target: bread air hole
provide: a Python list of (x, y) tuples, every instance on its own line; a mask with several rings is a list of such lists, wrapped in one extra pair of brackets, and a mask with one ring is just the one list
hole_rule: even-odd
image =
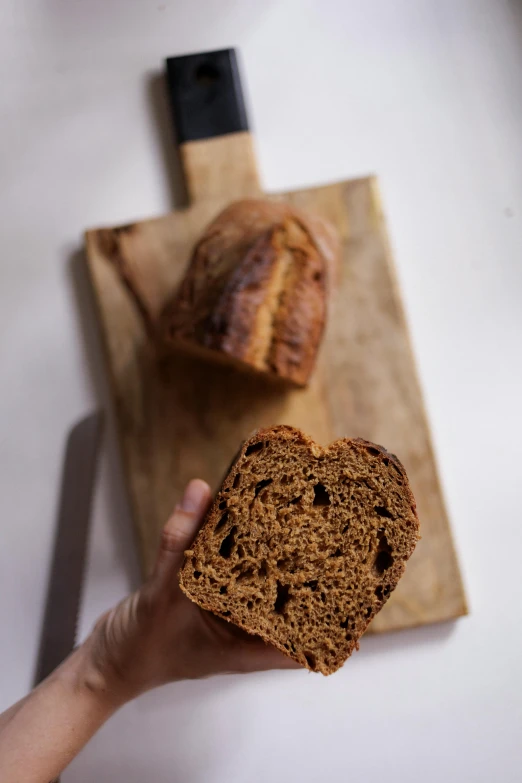
[(256, 575), (253, 568), (247, 568), (246, 570), (242, 571), (237, 575), (236, 579), (236, 583), (252, 577)]
[(393, 557), (390, 553), (385, 551), (380, 551), (377, 555), (375, 560), (374, 567), (377, 573), (381, 575), (392, 566), (393, 562)]
[(229, 512), (225, 512), (221, 517), (216, 525), (214, 529), (215, 534), (216, 533), (224, 527), (227, 521), (229, 516)]
[(378, 547), (376, 557), (374, 563), (374, 571), (379, 575), (381, 575), (392, 566), (394, 559), (391, 553), (391, 549), (383, 529), (378, 531)]
[(310, 652), (304, 652), (304, 656), (308, 664), (311, 669), (315, 670), (316, 664), (316, 658), (314, 654)]
[(256, 484), (255, 489), (255, 497), (259, 496), (258, 495), (263, 489), (271, 484), (273, 480), (271, 479), (264, 479), (266, 480), (262, 480)]
[(247, 447), (246, 451), (245, 452), (245, 456), (248, 456), (254, 453), (261, 451), (264, 447), (264, 443), (262, 442), (258, 442)]
[(393, 519), (393, 517), (389, 510), (387, 508), (380, 506), (376, 506), (375, 505), (374, 510), (380, 517), (390, 518), (388, 519)]
[(237, 531), (237, 526), (234, 525), (228, 534), (223, 540), (219, 549), (219, 553), (223, 558), (227, 559), (230, 557), (233, 547), (235, 543), (235, 535)]
[(322, 484), (319, 483), (314, 486), (314, 495), (313, 506), (326, 506), (330, 505), (330, 498), (328, 493), (326, 489)]
[(289, 593), (289, 586), (282, 584), (277, 580), (277, 593), (275, 602), (274, 607), (274, 611), (278, 614), (283, 614), (284, 609), (290, 598)]
[(241, 477), (241, 473), (237, 473), (234, 478), (233, 487), (235, 489), (237, 489), (239, 486)]
[(393, 468), (397, 475), (396, 479), (397, 483), (402, 484), (403, 482), (403, 475), (401, 469), (396, 464), (392, 462), (391, 467)]
[(390, 595), (391, 589), (389, 585), (379, 585), (375, 590), (375, 594), (380, 601), (382, 601)]

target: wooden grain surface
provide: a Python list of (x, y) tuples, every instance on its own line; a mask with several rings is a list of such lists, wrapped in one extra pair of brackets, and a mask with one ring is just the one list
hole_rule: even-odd
[(298, 426), (324, 445), (341, 436), (359, 436), (377, 442), (398, 455), (408, 471), (418, 506), (422, 538), (395, 593), (372, 624), (372, 631), (386, 631), (455, 618), (466, 613), (465, 597), (436, 469), (431, 442), (400, 299), (393, 271), (375, 178), (367, 178), (271, 196), (327, 218), (338, 227), (343, 249), (341, 272), (317, 369), (308, 390), (284, 390), (268, 381), (182, 354), (166, 358), (158, 353), (153, 337), (156, 318), (183, 275), (192, 247), (203, 228), (230, 201), (260, 193), (250, 135), (243, 133), (184, 145), (181, 152), (192, 202), (189, 207), (160, 218), (118, 228), (89, 231), (86, 236), (88, 264), (104, 336), (126, 474), (132, 503), (144, 573), (152, 567), (161, 527), (190, 477), (200, 476), (216, 488), (243, 438), (257, 427), (281, 423)]

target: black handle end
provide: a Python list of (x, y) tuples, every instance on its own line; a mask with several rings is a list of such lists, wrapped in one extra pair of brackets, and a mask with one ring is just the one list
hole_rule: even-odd
[(235, 49), (227, 49), (211, 52), (174, 57), (166, 59), (168, 89), (172, 108), (177, 138), (180, 143), (219, 136), (242, 131), (248, 131), (248, 124), (241, 86)]

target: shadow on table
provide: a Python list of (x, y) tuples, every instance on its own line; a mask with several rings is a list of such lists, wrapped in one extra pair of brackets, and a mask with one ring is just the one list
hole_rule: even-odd
[(186, 189), (173, 118), (168, 96), (165, 71), (149, 73), (146, 77), (145, 88), (151, 114), (154, 120), (154, 126), (158, 143), (162, 156), (163, 170), (167, 179), (172, 207), (174, 210), (188, 205), (188, 194)]
[(225, 753), (230, 753), (231, 732), (236, 748), (242, 745), (241, 716), (224, 716), (219, 720), (213, 720), (226, 693), (244, 681), (241, 677), (225, 676), (207, 680), (183, 682), (152, 691), (126, 706), (109, 721), (74, 760), (61, 777), (62, 783), (83, 783), (87, 781), (137, 783), (152, 781), (156, 783), (199, 783), (216, 778), (216, 772), (226, 765)]
[(138, 586), (141, 580), (129, 501), (125, 487), (118, 444), (116, 434), (116, 426), (109, 386), (103, 346), (86, 264), (85, 251), (81, 249), (70, 254), (68, 265), (69, 278), (75, 299), (80, 331), (83, 339), (84, 355), (88, 370), (88, 375), (93, 385), (97, 406), (103, 410), (106, 416), (106, 435), (104, 447), (107, 451), (107, 461), (109, 468), (108, 514), (114, 538), (128, 579), (132, 586)]
[[(346, 669), (329, 678), (297, 671), (275, 672), (244, 676), (217, 677), (199, 681), (186, 681), (152, 691), (124, 708), (95, 736), (62, 777), (63, 783), (82, 783), (87, 780), (94, 780), (98, 783), (111, 783), (117, 780), (136, 783), (152, 780), (156, 783), (202, 783), (221, 774), (226, 778), (232, 746), (236, 762), (249, 745), (251, 724), (245, 711), (231, 711), (228, 699), (231, 690), (242, 689), (240, 701), (246, 703), (255, 698), (256, 690), (270, 689), (275, 701), (270, 702), (275, 710), (284, 710), (294, 702), (297, 690), (305, 695), (301, 705), (311, 720), (317, 717), (317, 710), (323, 708), (325, 712), (319, 721), (328, 720), (332, 691), (337, 692), (336, 677), (340, 678), (341, 689), (351, 691), (350, 680), (358, 678), (357, 663), (377, 653), (385, 659), (387, 653), (422, 646), (444, 645), (456, 628), (454, 622), (365, 638), (362, 642), (361, 651), (347, 664)], [(347, 716), (353, 713), (357, 705), (347, 703)], [(254, 725), (259, 731), (259, 724), (254, 720)]]
[(361, 639), (360, 657), (365, 657), (376, 655), (384, 655), (388, 652), (403, 650), (412, 647), (440, 645), (448, 641), (455, 631), (458, 623), (462, 622), (463, 618), (459, 619), (401, 630), (379, 634), (368, 634)]

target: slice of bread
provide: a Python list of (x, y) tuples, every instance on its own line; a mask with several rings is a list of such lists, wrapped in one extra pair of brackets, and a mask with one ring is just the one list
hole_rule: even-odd
[(240, 368), (257, 371), (299, 386), (306, 384), (314, 367), (326, 320), (329, 279), (336, 267), (338, 247), (335, 231), (322, 220), (297, 211), (286, 204), (259, 200), (246, 200), (231, 204), (209, 225), (196, 245), (186, 274), (178, 290), (166, 307), (160, 320), (160, 336), (164, 345), (187, 349), (215, 360), (231, 362)]
[(351, 654), (374, 615), (380, 610), (399, 581), (420, 535), (415, 503), (404, 469), (396, 457), (380, 447), (363, 440), (341, 439), (324, 449), (298, 430), (284, 425), (257, 431), (242, 447), (212, 505), (205, 522), (186, 558), (180, 574), (180, 587), (193, 602), (269, 642), (308, 669), (326, 674), (335, 672)]

